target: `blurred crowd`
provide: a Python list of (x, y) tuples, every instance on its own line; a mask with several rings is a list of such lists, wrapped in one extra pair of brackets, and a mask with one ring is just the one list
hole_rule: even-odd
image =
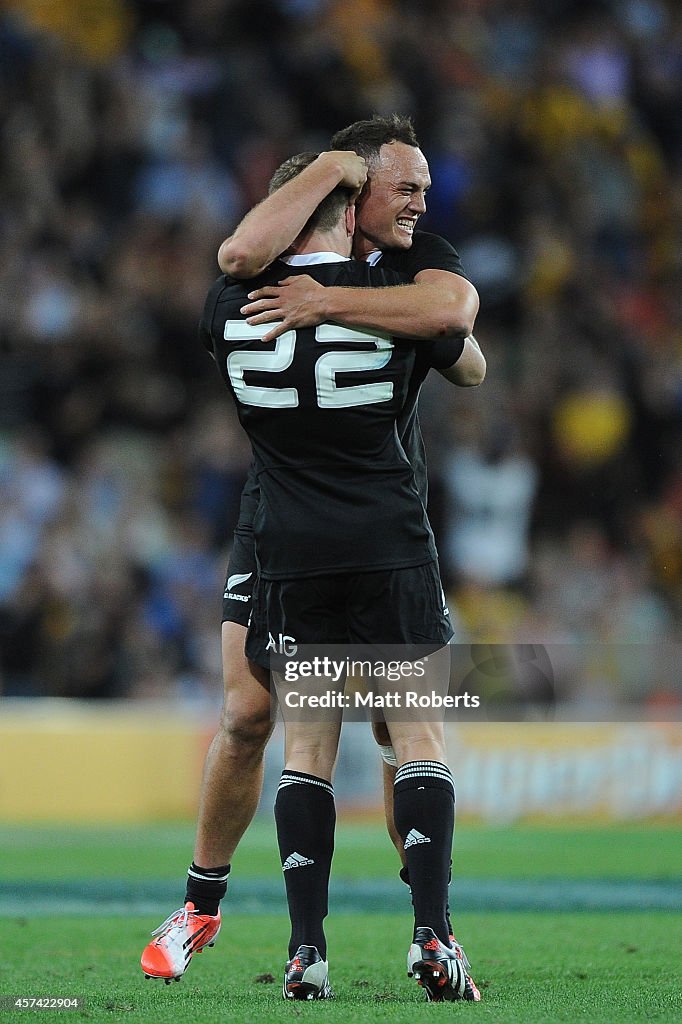
[[(224, 574), (249, 450), (211, 361), (197, 343), (196, 327), (206, 292), (217, 274), (216, 249), (246, 211), (264, 195), (272, 170), (293, 151), (327, 148), (331, 133), (357, 118), (396, 111), (412, 116), (434, 180), (422, 226), (453, 242), (482, 298), (476, 333), (489, 362), (484, 387), (467, 392), (429, 379), (420, 400), (432, 480), (430, 506), (452, 610), (463, 642), (637, 644), (658, 646), (681, 641), (682, 566), (682, 9), (676, 0), (150, 0), (3, 0), (0, 14), (0, 694), (216, 700), (221, 691), (219, 625)], [(664, 675), (652, 682), (661, 692), (679, 682)]]

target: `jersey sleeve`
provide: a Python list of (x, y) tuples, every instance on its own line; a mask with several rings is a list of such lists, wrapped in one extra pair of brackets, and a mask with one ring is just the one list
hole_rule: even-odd
[(462, 354), (465, 342), (463, 338), (459, 337), (438, 338), (431, 342), (425, 355), (429, 362), (429, 366), (437, 370), (446, 369), (454, 365)]
[(385, 250), (381, 260), (381, 265), (396, 270), (413, 278), (423, 270), (434, 269), (447, 271), (468, 279), (457, 252), (448, 241), (440, 236), (426, 232), (415, 231), (411, 248), (404, 250)]
[(219, 297), (229, 279), (223, 274), (214, 284), (209, 291), (204, 305), (204, 309), (198, 327), (198, 337), (201, 344), (212, 355), (214, 354), (213, 337), (212, 338), (213, 323), (216, 307)]

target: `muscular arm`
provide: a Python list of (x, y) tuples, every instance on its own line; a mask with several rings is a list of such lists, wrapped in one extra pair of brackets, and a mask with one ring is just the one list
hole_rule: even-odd
[(360, 288), (324, 287), (305, 274), (287, 278), (277, 284), (249, 293), (250, 303), (241, 309), (249, 323), (259, 325), (277, 322), (277, 326), (263, 336), (264, 343), (273, 340), (288, 330), (333, 321), (352, 327), (385, 331), (396, 337), (429, 339), (453, 335), (468, 337), (472, 332), (479, 302), (475, 287), (459, 274), (437, 269), (424, 269), (415, 276), (413, 283), (385, 288)]
[(412, 284), (388, 288), (370, 289), (326, 288), (324, 320), (338, 321), (348, 326), (369, 327), (385, 331), (397, 337), (410, 338), (431, 338), (452, 335), (467, 336), (471, 334), (478, 309), (478, 295), (474, 286), (463, 277), (443, 270), (429, 269), (417, 274)]
[(248, 279), (258, 275), (292, 245), (321, 201), (339, 184), (359, 189), (366, 179), (366, 162), (352, 151), (329, 151), (321, 154), (297, 176), (280, 187), (250, 211), (233, 232), (220, 246), (218, 260), (221, 271), (235, 278)]

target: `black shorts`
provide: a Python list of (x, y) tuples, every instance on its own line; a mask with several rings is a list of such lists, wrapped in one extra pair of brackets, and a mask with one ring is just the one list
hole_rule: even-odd
[(452, 639), (453, 630), (442, 587), (437, 562), (432, 562), (416, 567), (278, 581), (258, 580), (253, 594), (253, 612), (245, 648), (248, 658), (269, 670), (271, 654), (292, 655), (301, 644), (371, 646), (375, 645), (444, 646)]
[(237, 529), (234, 534), (233, 545), (229, 560), (223, 597), (222, 621), (234, 622), (248, 627), (251, 614), (253, 591), (257, 575), (257, 567), (253, 534), (250, 530), (243, 533)]

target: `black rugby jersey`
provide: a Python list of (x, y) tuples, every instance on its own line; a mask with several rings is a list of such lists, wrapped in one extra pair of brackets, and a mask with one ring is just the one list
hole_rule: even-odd
[[(427, 504), (428, 486), (425, 449), (418, 416), (418, 400), (421, 388), (429, 369), (445, 369), (453, 365), (461, 355), (463, 344), (459, 339), (445, 338), (432, 341), (418, 341), (415, 346), (415, 361), (405, 402), (397, 421), (398, 436), (414, 472), (416, 485), (425, 508)], [(415, 230), (412, 244), (408, 250), (389, 250), (375, 255), (371, 262), (399, 273), (409, 281), (422, 270), (431, 269), (445, 270), (466, 278), (459, 255), (449, 242), (440, 236)], [(260, 493), (253, 463), (249, 470), (242, 496), (237, 531), (245, 535), (251, 530), (260, 499)], [(213, 349), (209, 340), (208, 347)]]
[[(398, 420), (398, 429), (402, 445), (414, 471), (417, 487), (425, 507), (428, 499), (428, 480), (425, 448), (418, 415), (418, 400), (422, 384), (430, 369), (447, 369), (456, 362), (463, 350), (463, 341), (459, 339), (444, 338), (428, 342), (417, 342), (415, 346), (416, 360), (405, 403)], [(428, 269), (444, 270), (466, 278), (459, 255), (449, 242), (440, 236), (418, 230), (413, 233), (413, 241), (409, 249), (392, 249), (370, 257), (370, 262), (379, 267), (396, 271), (411, 280), (421, 271)]]
[(468, 279), (464, 271), (459, 255), (450, 243), (441, 236), (418, 230), (414, 230), (412, 244), (408, 249), (389, 249), (381, 253), (381, 266), (394, 270), (412, 279), (422, 270), (435, 269), (448, 271)]
[(331, 324), (288, 332), (269, 345), (262, 344), (263, 327), (250, 327), (239, 312), (249, 291), (295, 273), (308, 273), (324, 285), (377, 287), (406, 283), (401, 275), (360, 262), (346, 260), (293, 266), (277, 261), (262, 275), (246, 283), (222, 276), (209, 293), (201, 326), (203, 342), (211, 347), (221, 374), (236, 402), (238, 415), (251, 440), (260, 494), (254, 529), (260, 571), (265, 579), (282, 579), (350, 571), (363, 571), (414, 566), (436, 559), (433, 537), (413, 473), (398, 437), (395, 421), (404, 406), (415, 361), (414, 345), (374, 331), (357, 331)]

